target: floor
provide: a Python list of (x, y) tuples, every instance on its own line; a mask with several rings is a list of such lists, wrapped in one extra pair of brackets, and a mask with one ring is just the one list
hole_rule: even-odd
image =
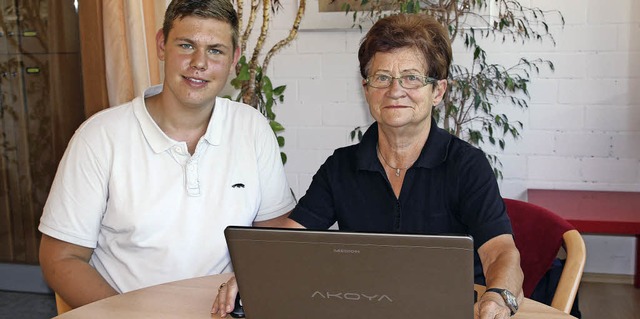
[[(580, 309), (582, 313), (582, 319), (640, 319), (640, 289), (635, 289), (632, 285), (583, 282), (580, 287), (579, 298)], [(41, 319), (50, 318), (56, 315), (54, 296), (49, 294), (36, 294), (16, 292), (0, 291), (0, 319), (18, 318), (23, 319)]]
[(640, 319), (640, 290), (629, 284), (614, 284), (591, 282), (581, 282), (579, 293), (579, 305), (582, 315), (582, 319)]
[(11, 319), (17, 318), (24, 319), (40, 319), (51, 318), (57, 315), (55, 305), (55, 298), (53, 294), (41, 294), (18, 292), (0, 291), (0, 319)]

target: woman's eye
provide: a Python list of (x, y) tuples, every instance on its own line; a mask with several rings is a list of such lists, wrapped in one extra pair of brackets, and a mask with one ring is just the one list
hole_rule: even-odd
[(391, 78), (390, 76), (386, 75), (376, 75), (376, 81), (383, 82), (388, 82)]
[(413, 81), (418, 81), (421, 79), (416, 75), (406, 75), (405, 74), (404, 79), (407, 81), (415, 82)]

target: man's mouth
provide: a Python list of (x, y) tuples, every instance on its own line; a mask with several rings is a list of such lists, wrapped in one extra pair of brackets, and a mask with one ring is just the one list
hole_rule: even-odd
[(196, 83), (201, 84), (209, 82), (209, 81), (201, 79), (189, 77), (183, 76), (183, 78), (191, 82), (192, 82)]

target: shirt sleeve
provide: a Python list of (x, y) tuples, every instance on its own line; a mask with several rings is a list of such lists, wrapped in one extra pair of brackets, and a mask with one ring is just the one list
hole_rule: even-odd
[(336, 161), (335, 154), (329, 157), (326, 161), (319, 169), (314, 176), (310, 186), (306, 193), (300, 200), (298, 204), (289, 217), (303, 226), (309, 229), (327, 229), (333, 225), (336, 221), (336, 216), (330, 180), (328, 172), (331, 165)]
[(79, 130), (71, 140), (60, 163), (44, 208), (38, 229), (45, 234), (63, 241), (90, 248), (95, 248), (97, 243), (101, 220), (106, 207), (106, 203), (108, 195), (108, 172), (101, 160), (109, 157), (105, 154), (98, 156), (82, 136), (83, 131)]
[(479, 149), (472, 147), (467, 147), (461, 153), (457, 162), (459, 198), (459, 202), (462, 222), (469, 227), (469, 233), (473, 236), (476, 249), (492, 238), (504, 234), (512, 234), (511, 226), (502, 197), (501, 197), (495, 175), (484, 153)]
[(286, 178), (280, 154), (280, 150), (275, 135), (266, 121), (260, 121), (256, 134), (256, 148), (258, 164), (261, 198), (260, 206), (255, 221), (263, 221), (275, 218), (287, 213), (293, 209), (295, 205), (295, 200)]

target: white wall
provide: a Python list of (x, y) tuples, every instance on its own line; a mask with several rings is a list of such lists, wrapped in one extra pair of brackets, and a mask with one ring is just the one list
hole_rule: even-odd
[[(506, 110), (511, 118), (522, 120), (525, 126), (521, 140), (508, 142), (506, 151), (498, 153), (504, 165), (501, 190), (504, 197), (525, 199), (526, 188), (541, 188), (640, 191), (640, 35), (640, 2), (635, 0), (533, 0), (525, 2), (546, 10), (559, 9), (567, 20), (564, 28), (554, 24), (557, 20), (549, 15), (549, 22), (558, 44), (554, 47), (550, 42), (522, 45), (489, 43), (483, 45), (492, 61), (507, 64), (521, 57), (552, 59), (556, 68), (555, 72), (544, 70), (532, 80), (530, 107), (524, 111)], [(285, 167), (290, 184), (298, 198), (304, 194), (314, 173), (334, 149), (351, 143), (348, 134), (355, 126), (368, 124), (372, 121), (362, 97), (356, 53), (362, 33), (357, 30), (335, 31), (302, 31), (294, 43), (276, 56), (268, 71), (275, 85), (286, 84), (285, 103), (276, 107), (277, 118), (285, 127), (286, 146), (284, 150), (290, 158)], [(632, 237), (592, 236), (586, 235), (588, 256), (586, 272), (632, 274), (634, 265), (634, 241)], [(282, 35), (290, 23), (297, 1), (284, 1), (284, 9), (276, 18), (272, 27), (277, 35)], [(459, 45), (455, 45), (454, 59), (459, 63), (469, 60), (468, 55)], [(315, 10), (310, 4), (307, 10)]]

